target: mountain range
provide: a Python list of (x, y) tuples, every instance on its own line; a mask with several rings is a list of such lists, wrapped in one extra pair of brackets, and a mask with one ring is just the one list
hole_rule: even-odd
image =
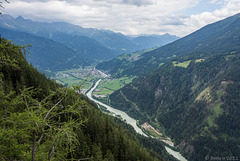
[[(52, 23), (42, 22), (37, 22), (24, 18), (20, 16), (15, 18), (9, 15), (1, 15), (0, 20), (1, 35), (3, 36), (7, 35), (9, 39), (15, 40), (19, 40), (18, 34), (22, 35), (25, 33), (31, 35), (32, 39), (38, 39), (40, 37), (47, 42), (51, 40), (58, 44), (63, 46), (66, 50), (69, 50), (69, 53), (75, 52), (74, 56), (69, 56), (68, 61), (70, 59), (75, 61), (67, 64), (73, 64), (73, 66), (66, 65), (66, 59), (61, 59), (61, 56), (59, 58), (62, 62), (62, 67), (67, 67), (67, 69), (80, 66), (95, 64), (100, 61), (107, 60), (115, 57), (121, 54), (148, 48), (149, 47), (162, 46), (179, 38), (168, 34), (160, 36), (155, 35), (135, 37), (129, 36), (124, 35), (120, 33), (116, 33), (108, 30), (100, 30), (92, 28), (82, 28), (82, 27), (63, 22), (56, 22)], [(42, 68), (51, 70), (55, 70), (54, 66), (57, 66), (54, 64), (51, 66), (46, 66), (47, 63), (49, 64), (52, 63), (49, 59), (44, 60), (46, 63), (41, 65), (42, 60), (39, 61), (37, 56), (35, 59), (35, 55), (40, 55), (36, 51), (46, 52), (42, 55), (51, 55), (51, 58), (57, 56), (48, 51), (50, 50), (54, 50), (54, 54), (56, 49), (49, 49), (49, 46), (39, 46), (43, 49), (36, 49), (34, 43), (22, 37), (22, 41), (32, 44), (32, 59), (28, 59), (33, 65)], [(74, 57), (78, 57), (82, 59), (81, 62), (74, 60)], [(145, 41), (152, 42), (145, 45)], [(59, 63), (58, 61), (57, 65), (58, 67)], [(61, 52), (58, 54), (62, 55)], [(18, 41), (17, 43), (22, 43)], [(34, 59), (36, 61), (31, 61)]]
[[(17, 44), (27, 45), (31, 43), (32, 47), (29, 47), (30, 51), (31, 52), (26, 55), (27, 60), (31, 63), (36, 67), (44, 71), (45, 70), (51, 70), (55, 71), (58, 70), (62, 70), (75, 67), (87, 65), (87, 61), (83, 58), (82, 54), (75, 51), (71, 48), (56, 42), (52, 40), (30, 34), (29, 33), (13, 31), (8, 29), (0, 28), (1, 35), (10, 40), (11, 40)], [(64, 62), (62, 61), (65, 60)]]
[[(209, 157), (228, 157), (240, 158), (239, 136), (240, 130), (240, 98), (240, 35), (240, 13), (221, 21), (208, 25), (197, 31), (183, 38), (162, 47), (141, 54), (139, 58), (125, 66), (117, 76), (126, 75), (137, 75), (140, 77), (133, 80), (133, 82), (116, 91), (110, 95), (109, 100), (111, 106), (125, 111), (133, 117), (143, 122), (157, 123), (160, 126), (165, 129), (167, 134), (173, 139), (178, 148), (188, 160), (204, 160)], [(117, 63), (123, 64), (127, 62), (125, 58)], [(119, 58), (106, 62), (106, 67), (112, 62)], [(114, 66), (113, 62), (110, 66)], [(102, 62), (101, 66), (105, 65)], [(110, 68), (105, 68), (110, 71)]]
[[(126, 64), (120, 71), (122, 72), (117, 76), (128, 75), (141, 75), (149, 72), (157, 68), (163, 64), (161, 63), (167, 62), (171, 58), (178, 56), (189, 54), (195, 54), (197, 53), (207, 55), (218, 53), (228, 52), (235, 51), (240, 49), (239, 42), (240, 40), (238, 34), (240, 30), (239, 26), (240, 24), (239, 20), (240, 14), (237, 15), (215, 23), (210, 24), (195, 32), (182, 38), (175, 41), (164, 46), (148, 52), (143, 53), (142, 55), (130, 63), (125, 59), (122, 59), (126, 61), (120, 62), (117, 64)], [(109, 71), (111, 74), (115, 73), (111, 71), (112, 69), (113, 61), (116, 61), (118, 58), (111, 60), (102, 63), (97, 66), (98, 69)]]

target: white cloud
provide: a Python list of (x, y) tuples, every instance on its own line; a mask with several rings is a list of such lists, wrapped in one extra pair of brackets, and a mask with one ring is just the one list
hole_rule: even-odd
[(191, 16), (184, 19), (184, 21), (185, 27), (180, 30), (173, 32), (178, 35), (182, 35), (182, 36), (190, 33), (206, 25), (223, 19), (238, 13), (240, 13), (240, 1), (238, 0), (225, 0), (224, 5), (223, 7), (212, 12), (204, 12), (200, 14), (196, 15), (191, 15)]
[(167, 32), (171, 34), (175, 34), (179, 36), (183, 36), (200, 28), (209, 23), (211, 23), (234, 14), (240, 12), (240, 4), (239, 0), (213, 0), (210, 2), (217, 3), (221, 2), (223, 3), (222, 7), (212, 12), (206, 12), (196, 15), (186, 16), (178, 14), (183, 11), (199, 4), (199, 1), (193, 0), (148, 0), (67, 0), (12, 0), (10, 5), (6, 6), (6, 13), (12, 14), (14, 16), (18, 16), (18, 15), (38, 21), (64, 21), (86, 27), (108, 29), (126, 34), (163, 34)]

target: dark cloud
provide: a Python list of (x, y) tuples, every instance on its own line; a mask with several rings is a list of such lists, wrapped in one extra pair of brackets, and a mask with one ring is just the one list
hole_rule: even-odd
[(139, 6), (143, 6), (152, 5), (153, 3), (153, 1), (151, 0), (122, 0), (123, 3), (133, 5)]

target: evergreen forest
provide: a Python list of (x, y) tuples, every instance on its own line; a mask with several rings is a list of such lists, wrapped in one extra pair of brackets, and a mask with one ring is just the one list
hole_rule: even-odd
[(71, 89), (60, 86), (53, 81), (49, 79), (43, 74), (39, 73), (31, 64), (28, 64), (25, 58), (28, 53), (28, 46), (21, 46), (13, 44), (12, 42), (1, 37), (0, 40), (0, 116), (0, 160), (91, 160), (98, 161), (102, 160), (106, 161), (123, 160), (121, 161), (131, 160), (133, 161), (140, 160), (144, 161), (149, 160), (175, 160), (170, 156), (168, 156), (162, 144), (158, 143), (151, 139), (146, 139), (136, 135), (133, 129), (120, 120), (106, 115), (101, 112), (96, 105), (77, 92), (82, 87), (76, 86)]

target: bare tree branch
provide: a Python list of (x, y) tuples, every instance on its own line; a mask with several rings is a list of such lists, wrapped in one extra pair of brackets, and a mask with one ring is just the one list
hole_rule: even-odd
[(48, 112), (44, 118), (44, 120), (45, 120), (53, 109), (60, 103), (61, 103), (64, 98), (64, 97), (60, 99)]
[(51, 159), (51, 157), (54, 152), (54, 144), (53, 144), (50, 151), (49, 150), (48, 160), (50, 161)]

